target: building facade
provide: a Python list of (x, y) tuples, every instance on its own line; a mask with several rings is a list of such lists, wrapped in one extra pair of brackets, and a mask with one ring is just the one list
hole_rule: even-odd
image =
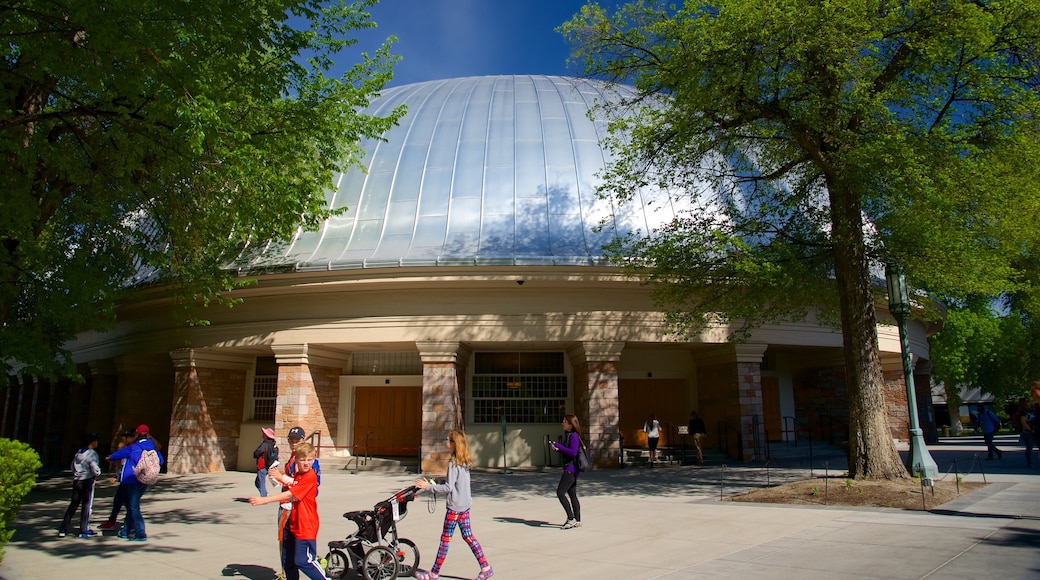
[[(161, 290), (120, 310), (118, 327), (109, 333), (86, 333), (70, 346), (85, 380), (48, 382), (15, 373), (3, 393), (1, 435), (31, 442), (48, 458), (66, 458), (81, 431), (112, 433), (146, 422), (165, 447), (171, 473), (250, 469), (261, 426), (273, 426), (280, 439), (296, 424), (312, 434), (322, 456), (365, 454), (421, 458), (424, 469), (435, 469), (446, 461), (442, 441), (446, 429), (465, 428), (478, 465), (488, 467), (538, 466), (552, 463), (546, 441), (559, 435), (562, 415), (577, 414), (598, 466), (617, 466), (623, 448), (646, 443), (640, 428), (651, 411), (665, 426), (664, 443), (676, 443), (691, 410), (698, 410), (712, 430), (708, 443), (741, 460), (760, 459), (766, 443), (807, 435), (832, 440), (848, 436), (841, 333), (812, 320), (759, 327), (745, 343), (728, 342), (729, 328), (713, 327), (692, 340), (673, 336), (645, 288), (605, 261), (601, 247), (615, 235), (652, 229), (683, 210), (665, 196), (641, 191), (634, 203), (618, 206), (596, 196), (596, 174), (609, 159), (600, 145), (606, 122), (588, 113), (627, 88), (565, 77), (501, 76), (436, 81), (387, 89), (371, 109), (377, 113), (405, 103), (409, 114), (380, 141), (364, 143), (366, 171), (352, 170), (338, 177), (328, 195), (332, 208), (349, 208), (313, 232), (301, 232), (291, 241), (251, 249), (230, 266), (257, 283), (234, 292), (243, 301), (233, 308), (210, 308), (207, 327), (176, 326)], [(906, 439), (908, 418), (896, 326), (880, 324), (878, 334), (886, 375), (893, 437)], [(911, 322), (910, 338), (920, 384), (928, 385), (928, 326)], [(878, 320), (893, 320), (879, 305)]]

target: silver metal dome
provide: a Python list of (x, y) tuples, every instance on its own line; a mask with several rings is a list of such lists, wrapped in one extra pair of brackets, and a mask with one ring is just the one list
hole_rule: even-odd
[(646, 195), (619, 208), (596, 196), (597, 174), (604, 166), (607, 154), (599, 144), (607, 126), (604, 119), (590, 120), (588, 113), (595, 103), (632, 95), (630, 87), (566, 77), (549, 76), (489, 76), (426, 82), (387, 89), (369, 111), (381, 115), (404, 103), (409, 109), (401, 124), (385, 134), (386, 141), (364, 142), (366, 173), (355, 168), (337, 176), (329, 198), (332, 208), (348, 207), (348, 211), (325, 222), (318, 231), (300, 232), (290, 244), (268, 247), (250, 266), (288, 268), (303, 271), (402, 266), (603, 264), (602, 246), (617, 234), (637, 230), (645, 232), (674, 217), (668, 197)]

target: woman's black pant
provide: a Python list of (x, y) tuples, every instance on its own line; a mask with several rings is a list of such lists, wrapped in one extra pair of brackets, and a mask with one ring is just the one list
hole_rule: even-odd
[(577, 479), (573, 473), (565, 471), (562, 474), (557, 491), (558, 498), (566, 513), (568, 520), (573, 519), (581, 522), (580, 502), (579, 502), (576, 489)]

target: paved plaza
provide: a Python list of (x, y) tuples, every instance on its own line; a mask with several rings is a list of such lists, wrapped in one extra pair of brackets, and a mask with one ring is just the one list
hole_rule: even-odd
[[(473, 529), (500, 579), (647, 579), (864, 578), (919, 579), (1040, 578), (1040, 469), (1027, 470), (1021, 448), (1011, 436), (997, 441), (1006, 451), (1001, 461), (976, 461), (985, 455), (981, 437), (944, 439), (930, 450), (944, 476), (951, 478), (954, 460), (967, 481), (986, 481), (992, 484), (929, 512), (733, 503), (719, 498), (757, 487), (810, 477), (808, 458), (792, 458), (768, 467), (750, 464), (596, 470), (580, 480), (583, 528), (561, 531), (564, 515), (555, 495), (557, 472), (480, 472), (473, 475)], [(23, 506), (0, 571), (3, 580), (71, 578), (78, 580), (122, 578), (185, 579), (234, 577), (272, 580), (278, 568), (273, 505), (254, 507), (240, 500), (255, 493), (252, 474), (234, 472), (163, 477), (142, 502), (150, 541), (131, 544), (112, 535), (87, 539), (57, 538), (55, 530), (67, 504), (69, 483), (65, 476), (44, 479)], [(318, 548), (351, 532), (354, 525), (340, 516), (344, 511), (365, 509), (411, 483), (415, 476), (326, 472), (318, 499), (322, 524)], [(436, 552), (445, 503), (412, 502), (398, 530), (419, 545), (421, 568), (427, 569)], [(457, 533), (442, 572), (442, 579), (474, 578), (479, 566)], [(95, 504), (94, 527), (107, 516), (115, 486), (104, 483)], [(813, 474), (841, 474), (844, 459), (815, 457)]]

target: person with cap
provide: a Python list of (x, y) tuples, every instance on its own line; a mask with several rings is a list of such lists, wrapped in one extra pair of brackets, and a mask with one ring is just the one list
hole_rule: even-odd
[(263, 435), (263, 440), (254, 452), (253, 456), (256, 460), (257, 472), (255, 483), (261, 497), (267, 497), (267, 487), (266, 482), (268, 475), (270, 469), (276, 467), (278, 462), (279, 451), (275, 441), (275, 433), (272, 428), (260, 428)]
[[(119, 475), (126, 460), (125, 459), (117, 461), (111, 462), (110, 471), (116, 472), (116, 476), (111, 481), (118, 484), (114, 498), (111, 512), (107, 520), (97, 528), (104, 531), (115, 530), (117, 526), (116, 523), (120, 512), (125, 505), (127, 500), (127, 493), (126, 486), (120, 480)], [(136, 433), (134, 428), (129, 428), (122, 433), (117, 446), (117, 450), (124, 448), (136, 439)], [(131, 531), (133, 528), (131, 521)]]
[[(150, 431), (147, 425), (141, 424), (135, 430), (135, 440), (123, 448), (112, 453), (107, 459), (111, 461), (124, 459), (119, 482), (126, 485), (126, 503), (127, 517), (123, 527), (118, 533), (119, 537), (138, 542), (147, 541), (147, 535), (143, 517), (140, 507), (141, 499), (149, 485), (140, 482), (135, 475), (134, 468), (146, 451), (156, 451), (160, 465), (164, 463), (165, 459), (150, 436)], [(133, 538), (129, 533), (129, 525), (132, 520), (134, 531)]]
[[(269, 468), (269, 477), (282, 486), (281, 492), (289, 491), (298, 472), (296, 461), (296, 449), (303, 441), (306, 435), (302, 427), (294, 426), (288, 431), (287, 438), (291, 451), (288, 461), (284, 463), (284, 473), (277, 468)], [(280, 556), (283, 572), (279, 575), (280, 579), (285, 577), (286, 564), (294, 561), (295, 554), (286, 552), (284, 540), (290, 521), (292, 506), (292, 501), (284, 501), (279, 503), (278, 525), (278, 531), (277, 535), (279, 544)], [(319, 461), (315, 452), (311, 465), (316, 477), (318, 487), (321, 483), (321, 471)], [(315, 498), (318, 492), (316, 488), (315, 493)]]
[(99, 437), (96, 433), (89, 433), (83, 437), (83, 446), (75, 454), (71, 464), (73, 472), (73, 484), (71, 501), (64, 515), (63, 522), (58, 532), (59, 537), (65, 537), (72, 518), (82, 504), (79, 538), (87, 538), (96, 534), (89, 527), (96, 478), (101, 474), (98, 453), (94, 450), (98, 447)]

